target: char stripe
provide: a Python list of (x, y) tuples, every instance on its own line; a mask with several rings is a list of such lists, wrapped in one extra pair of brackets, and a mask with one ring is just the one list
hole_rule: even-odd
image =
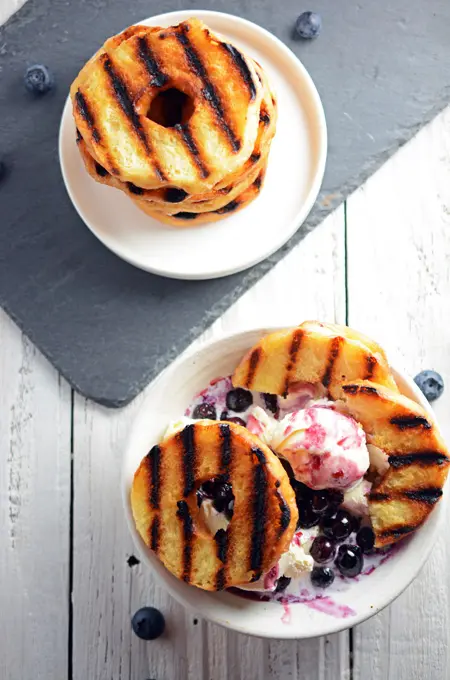
[[(149, 143), (139, 117), (134, 108), (133, 103), (129, 95), (124, 82), (116, 71), (110, 59), (106, 57), (103, 63), (104, 69), (110, 80), (116, 99), (124, 113), (130, 122), (135, 132), (141, 141), (146, 151), (150, 156), (151, 152)], [(151, 159), (156, 173), (161, 181), (167, 180), (155, 157)]]
[(369, 381), (372, 377), (378, 362), (377, 363), (377, 359), (372, 355), (368, 355), (366, 360), (366, 364), (367, 368), (366, 373), (364, 379)]
[(369, 494), (369, 499), (372, 501), (381, 502), (390, 499), (390, 495), (387, 493), (378, 492), (374, 491)]
[(215, 587), (217, 591), (224, 590), (225, 586), (225, 570), (222, 566), (217, 573)]
[(177, 504), (178, 508), (177, 515), (183, 521), (183, 537), (184, 541), (183, 552), (183, 565), (182, 580), (190, 583), (190, 577), (192, 561), (192, 549), (193, 527), (192, 519), (190, 515), (188, 506), (185, 501), (178, 501)]
[(159, 88), (164, 86), (169, 80), (169, 78), (161, 69), (156, 58), (147, 42), (146, 38), (142, 36), (138, 38), (138, 55), (149, 74), (151, 78), (150, 85)]
[(241, 202), (237, 200), (233, 200), (221, 208), (215, 211), (216, 213), (221, 214), (225, 214), (231, 212), (235, 210), (239, 207), (240, 203)]
[(221, 424), (219, 428), (222, 442), (221, 443), (221, 469), (223, 474), (229, 475), (229, 468), (231, 463), (232, 457), (232, 452), (231, 431), (229, 425), (225, 424)]
[(234, 63), (238, 68), (245, 83), (249, 91), (250, 99), (253, 100), (256, 98), (257, 90), (249, 67), (241, 52), (232, 45), (227, 43), (221, 43), (222, 46), (231, 57)]
[(181, 124), (177, 123), (174, 127), (179, 133), (184, 143), (189, 151), (192, 155), (195, 163), (200, 172), (202, 178), (206, 178), (209, 176), (210, 172), (204, 163), (200, 156), (199, 150), (192, 135), (188, 124)]
[(107, 176), (108, 172), (104, 167), (97, 162), (95, 162), (95, 169), (98, 176), (103, 177)]
[(194, 467), (195, 469), (195, 428), (194, 423), (185, 427), (180, 434), (180, 435), (184, 450), (183, 460), (184, 486), (183, 495), (185, 498), (193, 491), (195, 482)]
[(160, 520), (158, 516), (155, 516), (152, 521), (151, 528), (150, 546), (153, 551), (157, 553), (159, 548), (160, 528)]
[(328, 387), (331, 381), (333, 370), (334, 365), (338, 357), (343, 340), (339, 335), (332, 340), (330, 347), (327, 365), (324, 374), (322, 378), (322, 383), (324, 387)]
[(370, 395), (377, 394), (377, 389), (373, 387), (364, 385), (356, 385), (350, 384), (352, 385), (343, 385), (342, 388), (345, 393), (354, 395), (358, 393), (358, 392), (364, 394)]
[(417, 464), (425, 466), (430, 465), (439, 465), (448, 464), (449, 460), (447, 456), (443, 453), (435, 451), (420, 451), (407, 454), (390, 455), (388, 459), (389, 465), (394, 468), (399, 468), (408, 466), (413, 464)]
[(404, 525), (396, 528), (386, 530), (379, 533), (380, 537), (386, 538), (391, 537), (397, 538), (412, 532), (416, 527), (408, 525)]
[(95, 121), (93, 115), (87, 102), (84, 96), (80, 90), (77, 90), (75, 97), (75, 101), (79, 112), (81, 116), (85, 121), (89, 128), (92, 134), (92, 137), (95, 142), (99, 143), (101, 138), (98, 130), (95, 126)]
[(160, 475), (161, 453), (160, 446), (154, 446), (148, 454), (147, 458), (150, 470), (151, 482), (151, 486), (150, 501), (153, 508), (158, 510), (160, 498)]
[(432, 487), (426, 488), (412, 490), (404, 492), (404, 495), (410, 499), (410, 500), (422, 502), (431, 505), (435, 504), (439, 500), (443, 493), (441, 488), (437, 487)]
[(423, 429), (431, 429), (431, 424), (425, 417), (417, 416), (409, 416), (396, 416), (391, 418), (390, 421), (391, 424), (397, 426), (400, 430), (420, 428)]
[(290, 385), (291, 374), (294, 367), (296, 363), (298, 354), (301, 344), (304, 333), (302, 329), (299, 328), (294, 331), (291, 342), (289, 350), (289, 357), (288, 362), (286, 366), (285, 372), (284, 385), (283, 389), (282, 394), (287, 395), (288, 390)]
[(249, 365), (247, 375), (245, 382), (245, 387), (251, 387), (253, 382), (254, 378), (261, 356), (262, 351), (261, 348), (256, 348), (251, 353), (249, 361)]
[(130, 192), (131, 193), (137, 195), (143, 195), (144, 191), (143, 189), (137, 186), (131, 182), (127, 182), (127, 186)]
[(218, 95), (198, 54), (185, 33), (176, 33), (176, 38), (182, 46), (185, 52), (189, 65), (196, 74), (203, 82), (203, 88), (202, 93), (204, 97), (210, 104), (215, 114), (219, 124), (224, 131), (228, 138), (232, 147), (233, 151), (237, 152), (241, 147), (241, 143), (236, 137), (226, 120), (223, 106)]
[(181, 212), (176, 213), (172, 216), (178, 219), (189, 220), (193, 220), (197, 218), (199, 214), (198, 213), (186, 212), (183, 211)]
[(215, 534), (214, 539), (217, 545), (217, 555), (220, 561), (225, 564), (226, 563), (228, 546), (228, 535), (227, 531), (223, 529), (219, 529)]
[(279, 537), (284, 533), (289, 526), (291, 518), (291, 513), (288, 505), (278, 487), (275, 492), (278, 498), (280, 511), (280, 525), (278, 533)]
[(254, 466), (253, 477), (253, 528), (251, 541), (250, 562), (250, 569), (260, 571), (263, 563), (265, 540), (265, 529), (267, 506), (267, 482), (265, 469), (266, 461), (265, 457), (262, 451), (255, 447), (251, 452), (258, 458), (258, 464)]

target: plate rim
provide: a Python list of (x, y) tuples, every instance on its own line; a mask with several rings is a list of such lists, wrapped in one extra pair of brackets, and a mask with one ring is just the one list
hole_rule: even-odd
[(273, 45), (277, 50), (291, 61), (302, 75), (303, 82), (307, 84), (309, 98), (313, 105), (314, 117), (318, 134), (316, 168), (306, 197), (282, 240), (266, 249), (255, 258), (246, 259), (246, 263), (231, 268), (223, 267), (199, 273), (173, 270), (167, 267), (147, 266), (140, 260), (123, 253), (106, 239), (91, 223), (86, 213), (75, 199), (68, 176), (63, 139), (66, 125), (71, 113), (70, 93), (66, 98), (63, 108), (59, 126), (58, 141), (58, 153), (60, 169), (65, 187), (71, 202), (81, 220), (95, 237), (111, 252), (122, 260), (143, 271), (164, 277), (181, 280), (208, 280), (224, 277), (243, 272), (264, 261), (283, 247), (294, 235), (306, 220), (318, 197), (322, 184), (326, 165), (328, 149), (328, 134), (325, 114), (321, 98), (312, 77), (302, 62), (286, 44), (271, 32), (258, 24), (242, 17), (223, 12), (193, 8), (189, 10), (178, 10), (150, 16), (135, 23), (171, 21), (171, 17), (178, 22), (193, 16), (198, 16), (206, 21), (209, 17), (223, 19), (238, 23), (249, 31), (258, 34)]

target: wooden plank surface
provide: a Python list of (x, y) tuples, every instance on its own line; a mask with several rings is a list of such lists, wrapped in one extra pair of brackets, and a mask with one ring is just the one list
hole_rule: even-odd
[[(450, 111), (449, 108), (384, 166), (347, 203), (349, 323), (379, 340), (389, 353), (399, 355), (401, 364), (412, 376), (426, 368), (434, 368), (444, 375), (448, 389), (434, 407), (448, 442), (450, 438), (450, 325), (448, 321), (450, 302)], [(354, 629), (354, 680), (447, 680), (450, 676), (449, 636), (450, 622), (449, 599), (449, 550), (445, 524), (441, 536), (420, 576), (394, 604), (382, 613)]]
[(71, 410), (70, 389), (5, 314), (0, 310), (0, 515), (0, 680), (65, 680), (68, 676), (69, 607), (69, 521), (70, 499), (70, 430)]
[[(133, 549), (125, 526), (119, 488), (122, 446), (128, 428), (145, 395), (143, 395), (129, 407), (119, 412), (108, 411), (79, 397), (75, 398), (74, 423), (74, 497), (73, 680), (92, 678), (96, 680), (144, 680), (149, 677), (159, 680), (250, 680), (296, 678), (308, 680), (333, 680), (348, 669), (348, 633), (306, 642), (289, 642), (265, 641), (236, 634), (200, 620), (198, 616), (183, 609), (155, 584), (151, 572), (142, 565), (128, 567), (127, 560)], [(345, 319), (344, 245), (344, 212), (342, 207), (312, 233), (267, 276), (242, 298), (196, 342), (198, 347), (210, 339), (260, 325), (293, 324), (302, 318), (318, 318), (341, 321)], [(153, 643), (140, 642), (131, 632), (130, 617), (138, 607), (153, 603), (164, 612), (167, 620), (167, 636)]]

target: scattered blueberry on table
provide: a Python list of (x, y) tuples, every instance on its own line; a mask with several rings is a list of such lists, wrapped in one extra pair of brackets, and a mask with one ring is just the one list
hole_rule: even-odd
[(431, 402), (439, 398), (443, 392), (444, 388), (444, 382), (442, 376), (434, 370), (425, 370), (416, 375), (413, 382), (415, 382), (429, 402)]
[(316, 38), (320, 34), (322, 26), (322, 21), (321, 17), (318, 13), (310, 11), (305, 11), (296, 19), (295, 29), (296, 35), (301, 38), (307, 40)]
[(159, 637), (163, 634), (165, 627), (165, 620), (163, 614), (157, 609), (153, 607), (143, 607), (136, 612), (132, 618), (132, 627), (135, 634), (140, 638), (144, 640), (153, 640)]
[(28, 68), (25, 74), (24, 79), (26, 89), (31, 93), (40, 95), (44, 94), (52, 89), (54, 84), (54, 79), (53, 75), (45, 65), (36, 64)]

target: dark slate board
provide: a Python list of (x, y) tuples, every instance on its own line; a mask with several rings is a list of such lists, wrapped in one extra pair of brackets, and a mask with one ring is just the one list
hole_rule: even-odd
[[(308, 7), (298, 0), (203, 0), (204, 7), (243, 16), (266, 27), (289, 45), (309, 69), (323, 98), (329, 129), (329, 156), (322, 194), (306, 225), (276, 255), (246, 273), (207, 282), (183, 282), (156, 277), (132, 268), (107, 251), (82, 224), (65, 193), (57, 157), (57, 138), (60, 116), (70, 83), (84, 62), (108, 36), (145, 17), (165, 11), (194, 8), (198, 4), (188, 0), (132, 0), (30, 0), (0, 31), (0, 149), (12, 169), (0, 188), (0, 300), (2, 306), (79, 392), (110, 407), (122, 406), (132, 399), (150, 380), (279, 259), (379, 165), (447, 103), (450, 95), (450, 3), (446, 0), (393, 0), (383, 3), (372, 0), (316, 0)], [(27, 64), (45, 62), (55, 70), (58, 86), (55, 92), (37, 101), (25, 94), (21, 78)], [(292, 40), (292, 26), (299, 11), (312, 8), (323, 14), (323, 34), (314, 42), (302, 43)]]

